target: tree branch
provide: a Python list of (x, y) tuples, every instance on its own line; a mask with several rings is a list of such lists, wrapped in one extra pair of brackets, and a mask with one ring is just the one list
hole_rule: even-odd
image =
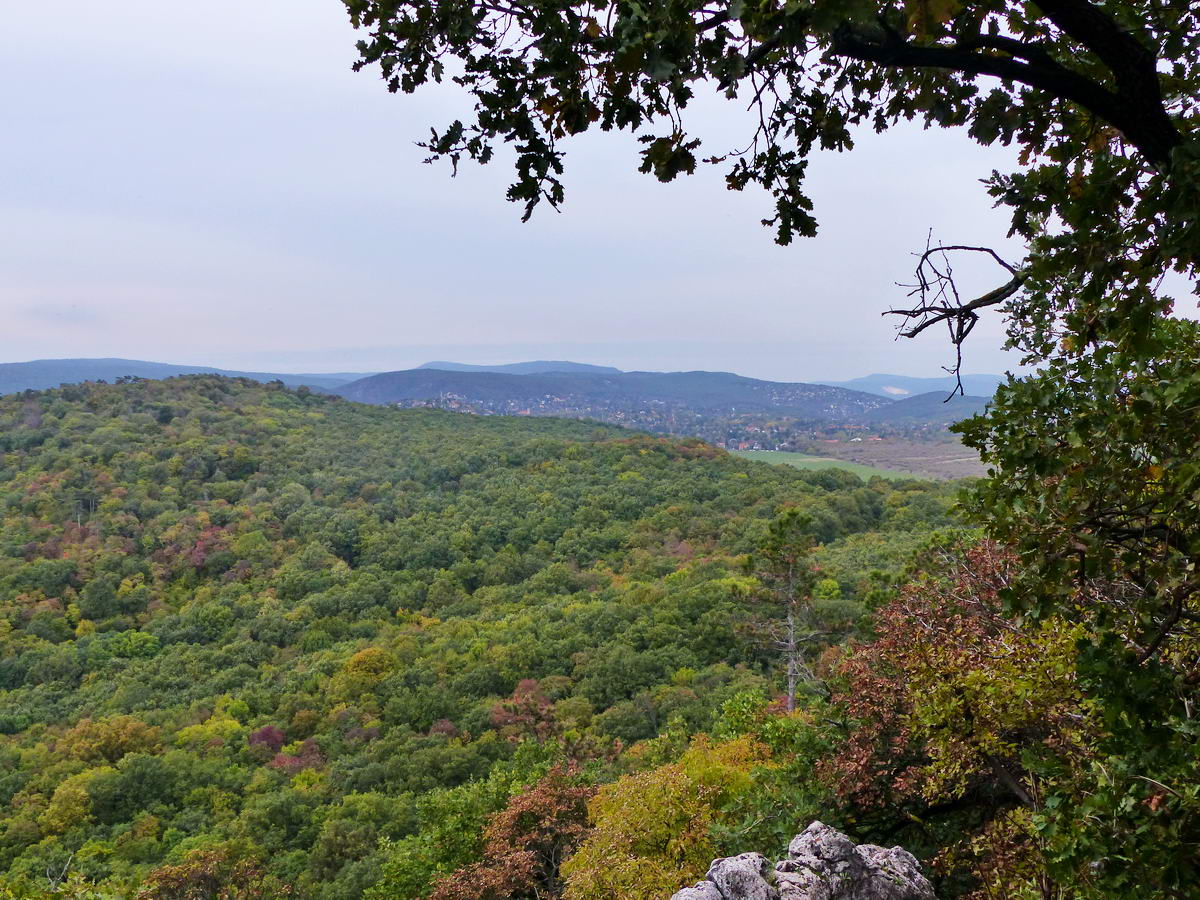
[[(1125, 133), (1150, 160), (1161, 166), (1169, 162), (1171, 151), (1182, 142), (1182, 137), (1163, 105), (1156, 55), (1149, 45), (1132, 32), (1124, 28), (1102, 8), (1087, 0), (1037, 0), (1037, 4), (1058, 28), (1096, 55), (1113, 74), (1118, 96), (1124, 101), (1129, 122), (1124, 125), (1113, 119), (1108, 119)], [(1140, 139), (1126, 129), (1135, 125)]]
[[(1170, 151), (1183, 140), (1163, 107), (1156, 74), (1152, 90), (1144, 84), (1144, 77), (1134, 77), (1135, 66), (1117, 83), (1131, 85), (1130, 91), (1115, 92), (1055, 61), (1044, 48), (1008, 38), (981, 36), (950, 45), (919, 45), (904, 39), (898, 32), (881, 26), (873, 29), (844, 25), (835, 30), (829, 52), (833, 56), (878, 64), (892, 68), (937, 68), (972, 75), (987, 75), (1024, 84), (1078, 105), (1116, 127), (1153, 164), (1163, 168), (1169, 161)], [(1139, 46), (1142, 56), (1149, 52), (1129, 35), (1128, 39)], [(1000, 50), (1011, 55), (999, 56), (985, 50)]]
[[(941, 245), (927, 248), (921, 255), (916, 270), (917, 282), (908, 296), (920, 295), (920, 304), (911, 308), (892, 308), (882, 314), (903, 316), (906, 324), (900, 327), (899, 336), (913, 338), (932, 326), (945, 323), (956, 352), (955, 367), (946, 370), (957, 377), (956, 387), (946, 399), (950, 400), (956, 394), (966, 394), (961, 381), (962, 345), (979, 319), (978, 311), (1004, 302), (1021, 288), (1025, 276), (990, 248), (965, 245)], [(991, 256), (994, 261), (1013, 276), (1006, 284), (964, 303), (955, 284), (953, 270), (945, 254), (959, 251), (981, 253)], [(941, 267), (932, 260), (940, 254), (944, 261)]]
[(1018, 273), (1007, 283), (962, 305), (921, 306), (910, 309), (888, 309), (882, 315), (899, 315), (909, 318), (920, 319), (917, 323), (900, 331), (901, 336), (908, 338), (914, 337), (931, 326), (953, 319), (970, 319), (977, 310), (1000, 304), (1016, 293), (1024, 282), (1024, 276)]

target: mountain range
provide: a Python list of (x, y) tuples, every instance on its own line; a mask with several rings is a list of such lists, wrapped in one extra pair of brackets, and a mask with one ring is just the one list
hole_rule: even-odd
[(431, 361), (416, 368), (423, 369), (431, 369), (455, 372), (475, 372), (523, 375), (570, 372), (600, 374), (620, 374), (622, 370), (609, 366), (603, 366), (565, 361), (550, 361), (541, 360), (497, 365), (482, 365), (468, 364), (445, 361)]
[(436, 399), (450, 399), (497, 407), (488, 411), (516, 413), (529, 409), (585, 412), (590, 408), (637, 410), (649, 407), (685, 408), (697, 413), (768, 412), (823, 419), (855, 417), (896, 402), (864, 392), (815, 384), (770, 382), (727, 373), (698, 371), (670, 373), (652, 372), (619, 372), (607, 375), (573, 371), (520, 375), (494, 372), (450, 371), (423, 368), (368, 376), (335, 389), (338, 394), (354, 401), (385, 404)]
[(521, 375), (503, 371), (447, 370), (426, 367), (368, 376), (333, 389), (334, 393), (358, 402), (409, 407), (428, 406), (486, 415), (552, 416), (591, 419), (654, 432), (692, 435), (729, 448), (793, 449), (805, 441), (847, 430), (914, 436), (942, 435), (946, 426), (983, 410), (989, 399), (981, 396), (951, 396), (949, 390), (930, 391), (899, 399), (875, 393), (822, 384), (772, 382), (721, 372), (633, 372), (547, 371)]
[[(956, 390), (958, 383), (953, 375), (934, 377), (916, 377), (887, 374), (872, 374), (847, 381), (822, 381), (817, 383), (860, 391), (898, 399), (933, 392), (950, 392)], [(967, 395), (991, 397), (999, 384), (1005, 381), (1005, 376), (987, 374), (961, 375), (962, 386)]]
[(0, 394), (84, 381), (113, 380), (125, 376), (158, 379), (185, 374), (217, 374), (265, 382), (277, 380), (294, 387), (302, 385), (369, 404), (431, 405), (484, 413), (585, 417), (656, 430), (702, 434), (700, 423), (716, 418), (744, 423), (781, 417), (798, 421), (903, 427), (943, 425), (981, 410), (1001, 377), (990, 375), (963, 375), (963, 384), (980, 395), (946, 399), (953, 386), (953, 378), (922, 378), (877, 374), (845, 382), (809, 383), (772, 382), (723, 372), (625, 372), (613, 367), (545, 360), (489, 366), (437, 361), (409, 370), (381, 373), (285, 373), (255, 372), (114, 358), (95, 359), (59, 359), (0, 364)]

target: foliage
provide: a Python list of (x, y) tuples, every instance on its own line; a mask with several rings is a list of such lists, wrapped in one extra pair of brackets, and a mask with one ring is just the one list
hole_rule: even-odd
[(813, 600), (816, 573), (809, 558), (816, 543), (811, 534), (813, 523), (793, 508), (783, 512), (770, 526), (766, 538), (746, 562), (747, 571), (755, 576), (762, 586), (760, 595), (782, 624), (769, 630), (770, 636), (783, 657), (786, 669), (786, 707), (789, 712), (795, 710), (798, 679), (802, 672), (811, 682), (813, 675), (805, 660), (805, 645), (817, 637)]
[(720, 819), (722, 809), (750, 787), (752, 767), (766, 760), (768, 749), (745, 737), (717, 744), (698, 738), (676, 762), (642, 773), (628, 775), (602, 788), (589, 806), (593, 831), (563, 868), (567, 883), (566, 900), (614, 900), (618, 898), (665, 896), (702, 877), (717, 850), (710, 828)]
[(484, 831), (484, 847), (481, 861), (465, 867), (438, 881), (430, 895), (431, 900), (516, 900), (529, 896), (551, 898), (561, 896), (559, 866), (579, 846), (587, 832), (587, 803), (595, 792), (595, 787), (580, 783), (560, 766), (552, 770), (535, 785), (513, 798), (503, 810), (492, 817)]
[(1195, 497), (1198, 484), (1196, 399), (1199, 395), (1200, 329), (1190, 321), (1162, 321), (1137, 353), (1111, 344), (1055, 359), (1038, 376), (1003, 387), (990, 414), (961, 426), (968, 442), (982, 449), (995, 474), (973, 493), (972, 511), (996, 538), (1011, 543), (1022, 560), (1022, 576), (1005, 595), (1010, 611), (1038, 622), (1065, 620), (1087, 632), (1079, 652), (1079, 679), (1103, 723), (1090, 773), (1080, 788), (1080, 801), (1049, 811), (1038, 823), (1046, 839), (1052, 869), (1069, 873), (1092, 867), (1097, 884), (1110, 891), (1159, 889), (1167, 895), (1200, 878), (1193, 849), (1200, 836), (1195, 710), (1200, 669), (1198, 582), (1194, 562), (1200, 539)]
[(765, 855), (783, 856), (790, 841), (815, 819), (832, 820), (837, 814), (830, 789), (826, 781), (813, 774), (841, 741), (831, 707), (819, 697), (807, 696), (799, 710), (783, 714), (778, 701), (770, 701), (762, 694), (749, 691), (733, 696), (722, 705), (721, 715), (713, 731), (717, 740), (746, 735), (769, 750), (769, 761), (750, 770), (750, 787), (725, 805), (720, 818), (711, 829), (720, 855), (735, 855), (753, 848)]
[[(887, 525), (899, 489), (761, 473), (704, 447), (558, 423), (495, 423), (450, 437), (440, 420), (358, 412), (321, 399), (198, 379), (195, 395), (136, 385), (117, 392), (91, 387), (20, 398), (3, 406), (2, 730), (10, 807), (0, 852), (26, 882), (76, 852), (101, 880), (122, 886), (226, 839), (253, 836), (273, 871), (315, 897), (356, 896), (378, 882), (395, 897), (415, 897), (485, 853), (482, 826), (511, 801), (517, 753), (572, 754), (600, 781), (639, 759), (624, 746), (642, 739), (645, 759), (668, 756), (678, 740), (662, 724), (681, 721), (685, 737), (717, 725), (715, 710), (767, 684), (764, 655), (738, 638), (746, 591), (733, 559), (760, 546), (780, 508), (797, 507), (824, 544)], [(1160, 0), (971, 0), (949, 3), (848, 0), (747, 4), (344, 0), (354, 24), (366, 29), (359, 66), (378, 66), (392, 92), (450, 77), (474, 99), (473, 118), (431, 133), (431, 156), (489, 162), (499, 141), (514, 145), (517, 175), (508, 197), (526, 207), (563, 200), (561, 139), (591, 128), (631, 130), (643, 146), (641, 169), (665, 181), (697, 168), (701, 151), (682, 116), (705, 84), (755, 108), (745, 150), (721, 155), (732, 190), (759, 183), (773, 194), (777, 240), (816, 233), (803, 179), (813, 150), (851, 148), (857, 126), (884, 130), (904, 120), (964, 128), (974, 141), (1018, 146), (1017, 170), (986, 182), (1027, 250), (994, 291), (966, 300), (954, 282), (948, 254), (984, 248), (933, 247), (922, 257), (904, 334), (946, 323), (959, 350), (983, 309), (1005, 303), (1010, 342), (1040, 373), (1008, 384), (964, 433), (994, 468), (973, 498), (975, 520), (996, 543), (943, 554), (879, 613), (876, 636), (843, 666), (849, 738), (822, 769), (841, 794), (845, 822), (872, 835), (906, 834), (940, 860), (949, 892), (1053, 896), (1188, 896), (1197, 882), (1196, 572), (1197, 327), (1169, 320), (1168, 274), (1193, 280), (1200, 255), (1199, 8)], [(568, 897), (653, 896), (696, 876), (738, 822), (774, 750), (747, 735), (716, 744), (696, 737), (682, 756), (607, 784), (591, 803), (593, 830), (564, 868)], [(59, 752), (55, 741), (84, 717), (134, 716), (159, 734), (105, 762)], [(852, 604), (884, 599), (857, 570), (834, 577)], [(823, 751), (816, 711), (796, 732), (796, 760)], [(368, 796), (385, 817), (338, 816), (349, 791)], [(270, 724), (291, 740), (265, 763), (265, 738)]]
[[(930, 246), (919, 262), (911, 309), (899, 309), (906, 337), (945, 323), (958, 352), (984, 309), (1004, 304), (1010, 345), (1040, 371), (1002, 386), (989, 410), (961, 429), (993, 468), (974, 495), (973, 519), (994, 541), (1012, 545), (1021, 564), (987, 616), (954, 617), (969, 633), (944, 635), (978, 648), (1015, 634), (1013, 669), (915, 647), (898, 637), (905, 628), (885, 615), (877, 662), (899, 680), (874, 708), (858, 708), (861, 741), (883, 741), (892, 788), (906, 765), (916, 765), (927, 796), (967, 792), (993, 762), (1031, 799), (1029, 777), (1047, 760), (1042, 733), (1056, 735), (1065, 677), (1087, 701), (1086, 720), (1085, 754), (1049, 776), (1062, 792), (1027, 814), (988, 813), (980, 848), (1020, 832), (1038, 841), (1040, 860), (1021, 862), (1049, 892), (1053, 879), (1077, 892), (1175, 897), (1197, 882), (1196, 719), (1200, 670), (1197, 552), (1196, 410), (1200, 408), (1196, 325), (1169, 319), (1176, 285), (1197, 292), (1200, 198), (1200, 6), (1153, 0), (969, 0), (965, 2), (607, 3), (544, 0), (522, 5), (344, 0), (354, 25), (365, 29), (358, 66), (378, 66), (390, 90), (410, 92), (432, 79), (451, 78), (476, 101), (470, 118), (431, 134), (431, 156), (490, 161), (499, 141), (514, 145), (517, 175), (508, 197), (526, 206), (563, 199), (561, 139), (593, 127), (630, 130), (643, 145), (642, 170), (664, 181), (695, 170), (702, 152), (683, 124), (685, 108), (712, 87), (751, 106), (753, 135), (742, 150), (709, 158), (730, 165), (728, 186), (763, 185), (774, 195), (777, 240), (816, 233), (802, 178), (815, 149), (850, 149), (856, 126), (884, 130), (904, 120), (964, 128), (973, 141), (1019, 147), (1016, 170), (988, 178), (989, 193), (1011, 213), (1011, 233), (1025, 244), (1023, 260), (1007, 262), (986, 248)], [(991, 253), (1006, 281), (978, 297), (963, 296), (953, 276), (953, 253)], [(925, 697), (894, 690), (924, 671)], [(1019, 748), (1026, 785), (1009, 770)], [(996, 684), (990, 694), (967, 675)], [(970, 721), (957, 711), (969, 699)]]
[(239, 855), (232, 847), (190, 851), (181, 864), (160, 867), (149, 874), (145, 886), (138, 894), (138, 900), (244, 900), (291, 896), (291, 887), (269, 878), (258, 862)]
[[(1024, 889), (1040, 897), (1108, 897), (1136, 888), (1138, 896), (1174, 896), (1194, 879), (1195, 860), (1190, 851), (1195, 805), (1183, 769), (1195, 766), (1194, 749), (1177, 741), (1150, 746), (1163, 729), (1137, 738), (1128, 732), (1132, 721), (1116, 728), (1109, 707), (1112, 694), (1089, 690), (1090, 649), (1097, 636), (1080, 623), (1050, 616), (1024, 621), (1007, 617), (1003, 598), (1018, 590), (1023, 570), (1015, 555), (988, 543), (930, 551), (920, 572), (876, 618), (876, 640), (859, 647), (839, 666), (843, 684), (836, 697), (856, 723), (846, 743), (822, 765), (836, 787), (846, 815), (861, 830), (876, 836), (903, 833), (912, 846), (938, 852), (946, 889), (970, 889), (976, 897), (1010, 896)], [(1094, 584), (1076, 594), (1074, 609), (1093, 609), (1109, 602)], [(1160, 780), (1166, 776), (1184, 789), (1176, 794)]]

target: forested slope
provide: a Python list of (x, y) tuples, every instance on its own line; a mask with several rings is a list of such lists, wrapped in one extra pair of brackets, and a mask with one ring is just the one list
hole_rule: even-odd
[[(516, 802), (570, 836), (596, 786), (626, 776), (706, 785), (691, 810), (771, 786), (770, 747), (793, 740), (777, 729), (759, 740), (736, 737), (780, 686), (775, 651), (747, 624), (763, 617), (742, 556), (758, 547), (781, 510), (795, 507), (810, 517), (822, 571), (814, 593), (827, 644), (850, 632), (874, 591), (931, 530), (948, 524), (949, 489), (920, 482), (887, 482), (743, 462), (699, 442), (657, 439), (587, 422), (471, 417), (433, 411), (372, 408), (306, 392), (206, 375), (156, 382), (77, 386), (0, 399), (0, 868), (14, 896), (34, 896), (61, 877), (96, 883), (96, 896), (191, 897), (205, 885), (237, 886), (238, 896), (337, 898), (423, 896), (438, 877), (477, 861), (489, 872), (523, 872), (497, 857), (509, 819), (487, 817)], [(605, 895), (587, 867), (607, 852), (602, 802), (591, 843), (573, 861), (576, 897)], [(697, 858), (728, 845), (716, 819), (686, 851)], [(803, 821), (747, 825), (749, 839), (792, 833)], [(443, 878), (442, 897), (464, 896)], [(672, 877), (691, 877), (692, 856)]]

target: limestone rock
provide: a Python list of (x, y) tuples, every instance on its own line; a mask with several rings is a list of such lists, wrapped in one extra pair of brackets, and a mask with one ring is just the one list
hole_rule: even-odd
[(701, 881), (693, 887), (684, 888), (672, 895), (671, 900), (724, 900), (721, 893), (713, 883), (708, 881)]
[(747, 853), (732, 857), (715, 860), (711, 865), (706, 876), (707, 881), (714, 884), (723, 898), (736, 898), (740, 900), (779, 900), (779, 890), (775, 887), (771, 863), (759, 853)]
[(936, 900), (932, 887), (921, 871), (919, 863), (911, 854), (899, 847), (885, 848), (872, 845), (856, 845), (844, 834), (820, 822), (814, 822), (790, 843), (787, 857), (773, 867), (761, 854), (749, 853), (713, 861), (704, 881), (676, 893), (670, 900)]
[(936, 900), (932, 888), (922, 873), (918, 862), (911, 854), (899, 847), (887, 849), (871, 845), (855, 845), (843, 834), (820, 822), (814, 822), (789, 845), (788, 857), (777, 866), (781, 874), (781, 900)]

